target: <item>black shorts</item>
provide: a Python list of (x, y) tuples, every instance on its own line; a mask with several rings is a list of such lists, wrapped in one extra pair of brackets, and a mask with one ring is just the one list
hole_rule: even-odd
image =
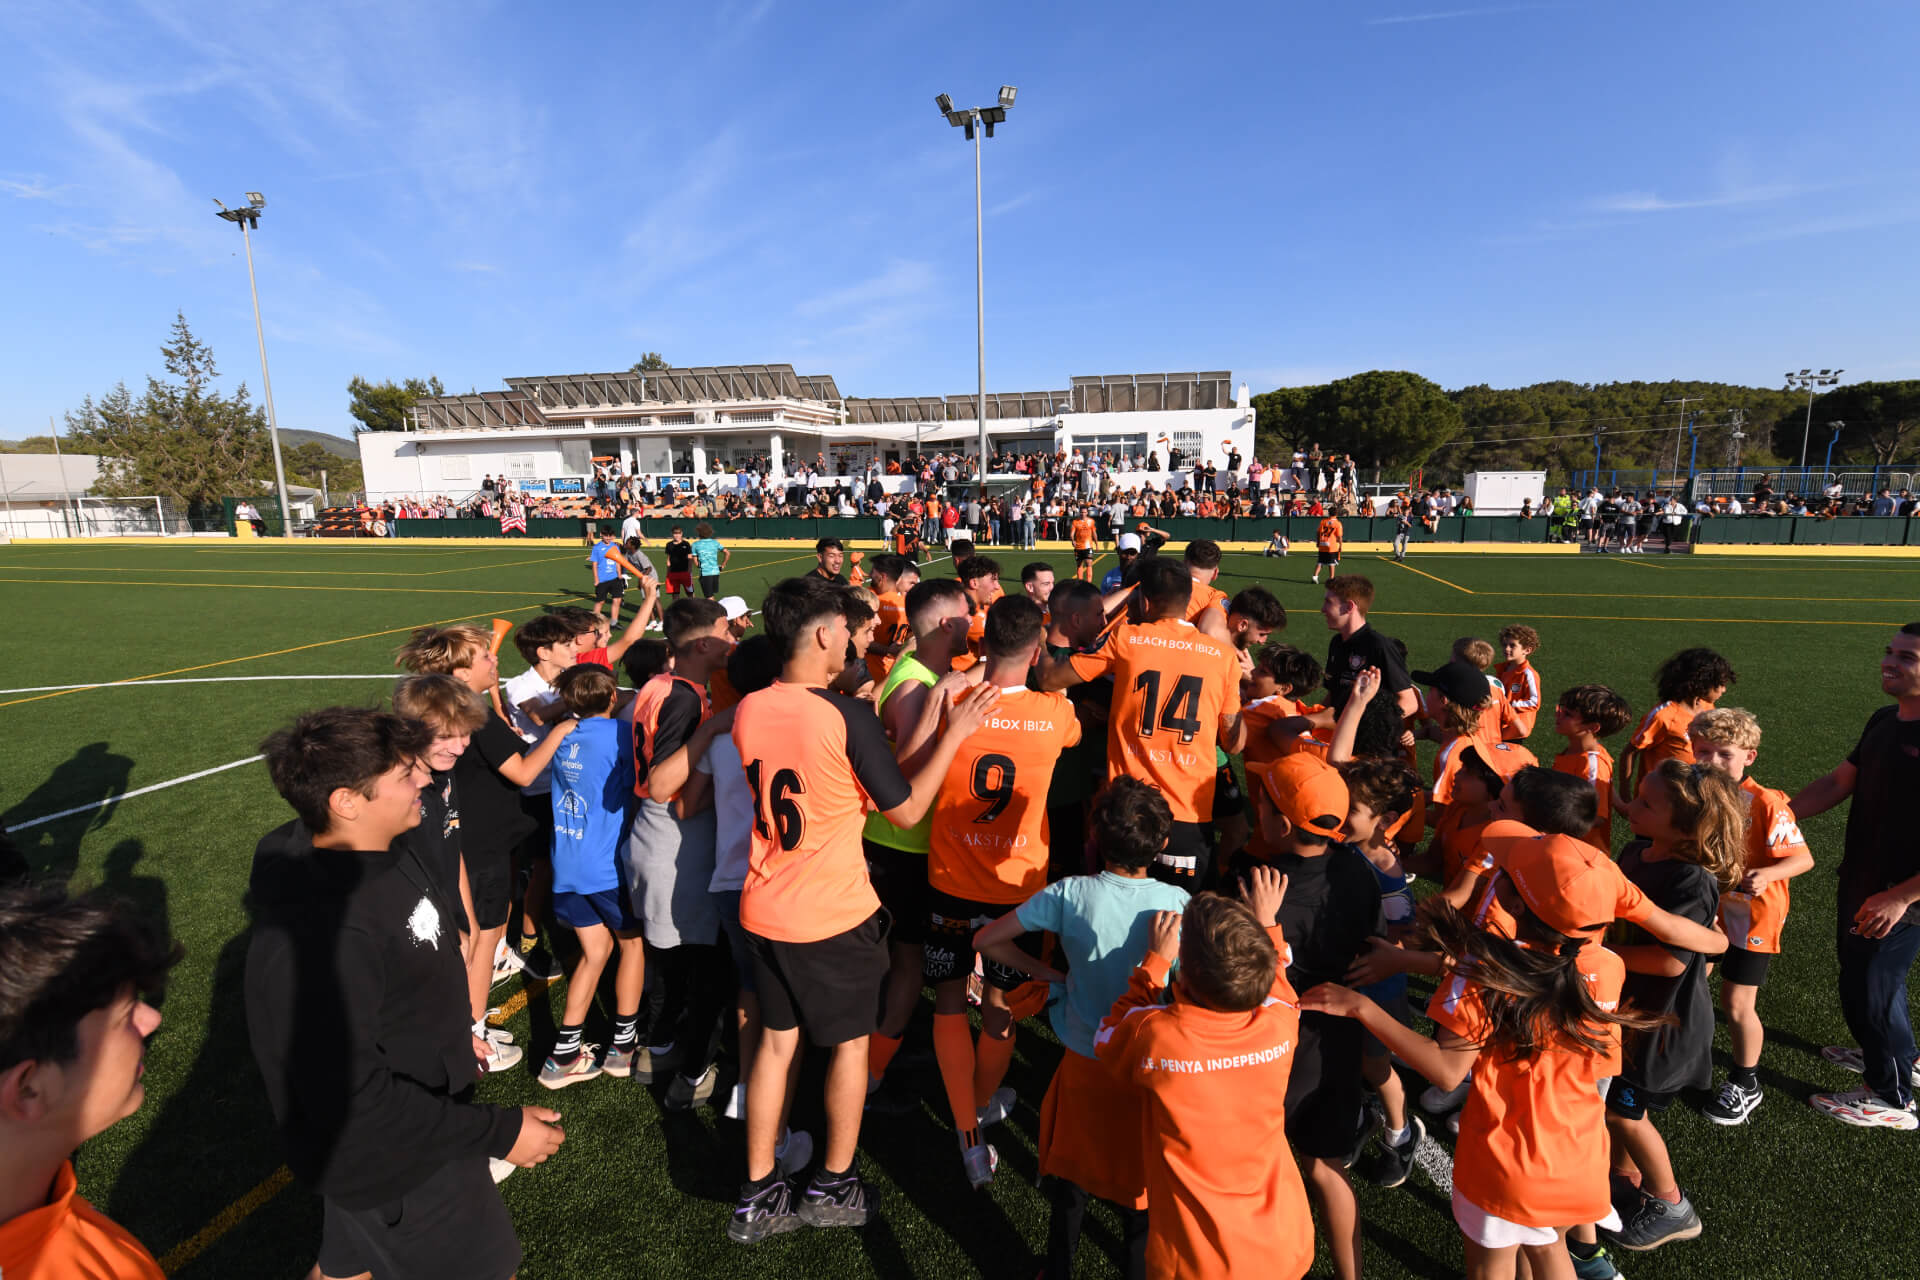
[(701, 575), (700, 584), (703, 597), (712, 598), (717, 592), (719, 588), (719, 575)]
[(1216, 787), (1212, 811), (1212, 820), (1217, 823), (1223, 819), (1236, 817), (1244, 813), (1246, 808), (1245, 796), (1230, 764), (1220, 767), (1216, 777)]
[(782, 1031), (804, 1026), (811, 1043), (824, 1048), (865, 1037), (877, 1029), (882, 984), (889, 967), (884, 914), (877, 910), (861, 924), (828, 938), (807, 942), (780, 942), (748, 932), (755, 988), (760, 1000), (763, 1024), (768, 1030)]
[(596, 601), (618, 600), (623, 598), (626, 587), (624, 576), (617, 576), (611, 579), (597, 584), (595, 590), (594, 597)]
[(1322, 565), (1335, 565), (1339, 563), (1340, 557), (1339, 553), (1320, 550), (1317, 554), (1317, 564)]
[(863, 847), (871, 880), (887, 917), (887, 940), (891, 945), (918, 946), (926, 940), (929, 916), (927, 872), (928, 854), (892, 848), (863, 838)]
[(546, 796), (530, 796), (523, 792), (521, 796), (522, 811), (535, 822), (535, 828), (521, 842), (516, 855), (523, 867), (533, 860), (551, 861), (554, 825), (551, 799)]
[(323, 1275), (352, 1276), (370, 1272), (384, 1280), (434, 1280), (457, 1275), (466, 1280), (505, 1280), (516, 1273), (523, 1255), (511, 1219), (484, 1156), (470, 1156), (443, 1166), (418, 1187), (391, 1203), (366, 1210), (346, 1210), (323, 1198), (323, 1228), (318, 1260)]
[(1730, 945), (1721, 959), (1721, 975), (1723, 983), (1732, 983), (1756, 987), (1763, 985), (1767, 974), (1772, 953), (1748, 951)]
[[(1366, 1095), (1360, 1064), (1358, 1024), (1348, 1028), (1329, 1028), (1327, 1033), (1305, 1029), (1296, 1039), (1297, 1069), (1302, 1071), (1303, 1088), (1291, 1087), (1287, 1090), (1285, 1132), (1297, 1158), (1345, 1162), (1353, 1156), (1364, 1132), (1367, 1119)], [(1338, 1040), (1336, 1047), (1323, 1044), (1324, 1038)]]
[(1076, 548), (1074, 554), (1076, 564), (1083, 564), (1092, 562), (1094, 554), (1092, 548)]
[[(963, 980), (974, 972), (976, 953), (971, 943), (975, 932), (1017, 908), (1018, 904), (989, 904), (954, 897), (929, 888), (929, 923), (922, 974), (929, 984)], [(982, 967), (985, 982), (1001, 991), (1010, 991), (1028, 981), (1028, 975), (984, 957)], [(1037, 932), (1019, 935), (1014, 941), (1021, 950), (1037, 957), (1042, 936)]]
[(1209, 880), (1214, 853), (1208, 824), (1175, 821), (1171, 823), (1167, 846), (1158, 854), (1150, 872), (1155, 878), (1167, 883), (1192, 890)]
[(1652, 1113), (1665, 1112), (1677, 1097), (1677, 1092), (1658, 1092), (1644, 1089), (1621, 1077), (1616, 1077), (1610, 1086), (1606, 1101), (1607, 1111), (1624, 1119), (1636, 1121)]
[(505, 852), (496, 856), (482, 856), (470, 858), (467, 867), (473, 902), (474, 926), (482, 930), (503, 927), (508, 921), (513, 897), (510, 858)]

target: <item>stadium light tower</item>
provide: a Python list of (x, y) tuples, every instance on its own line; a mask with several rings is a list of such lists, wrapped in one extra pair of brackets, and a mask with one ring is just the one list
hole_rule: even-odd
[(936, 106), (951, 126), (964, 128), (966, 138), (974, 143), (976, 202), (976, 274), (978, 373), (978, 399), (979, 495), (984, 503), (987, 494), (988, 438), (985, 422), (983, 220), (981, 180), (981, 136), (992, 137), (995, 125), (1005, 123), (1007, 110), (1014, 105), (1017, 88), (1004, 84), (999, 90), (997, 106), (956, 109), (950, 95), (943, 93), (936, 96)]
[[(1836, 385), (1844, 369), (1823, 369), (1816, 371), (1803, 369), (1796, 373), (1789, 371), (1785, 374), (1785, 389), (1792, 390), (1805, 389), (1808, 393), (1808, 405), (1803, 435), (1803, 446), (1800, 461), (1800, 470), (1805, 471), (1813, 401), (1818, 389)], [(1804, 485), (1804, 473), (1801, 480)]]
[(257, 228), (260, 215), (267, 202), (260, 192), (247, 192), (246, 197), (248, 203), (245, 209), (230, 209), (215, 197), (214, 202), (219, 208), (218, 217), (236, 224), (242, 230), (263, 375), (263, 382), (280, 512), (282, 517), (282, 537), (291, 538), (293, 529), (269, 373), (250, 243), (250, 228)]

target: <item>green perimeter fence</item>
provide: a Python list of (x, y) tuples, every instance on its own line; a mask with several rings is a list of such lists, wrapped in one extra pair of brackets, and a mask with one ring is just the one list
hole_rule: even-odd
[[(1714, 545), (1839, 545), (1920, 547), (1920, 518), (1878, 517), (1717, 517), (1700, 521), (1689, 528), (1690, 541)], [(876, 542), (882, 538), (881, 520), (865, 518), (809, 519), (775, 517), (709, 521), (717, 538), (810, 541), (830, 536), (849, 541)], [(1277, 528), (1292, 542), (1312, 544), (1320, 520), (1311, 517), (1219, 519), (1177, 518), (1148, 521), (1178, 543), (1204, 537), (1223, 542), (1266, 542)], [(1547, 543), (1550, 522), (1544, 518), (1492, 517), (1443, 517), (1432, 532), (1416, 528), (1414, 542), (1422, 544)], [(402, 538), (506, 538), (495, 519), (403, 519), (396, 521), (395, 536)], [(617, 529), (617, 521), (576, 518), (528, 518), (529, 538), (582, 538), (587, 524)], [(1391, 542), (1397, 524), (1392, 518), (1343, 518), (1346, 542)], [(676, 525), (691, 536), (695, 519), (644, 518), (641, 532), (650, 541), (665, 539)], [(1102, 521), (1102, 536), (1111, 539)]]

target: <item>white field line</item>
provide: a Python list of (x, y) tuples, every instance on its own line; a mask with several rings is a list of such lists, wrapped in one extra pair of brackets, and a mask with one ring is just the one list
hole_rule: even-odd
[[(1423, 1139), (1416, 1148), (1414, 1155), (1414, 1164), (1424, 1173), (1443, 1196), (1450, 1197), (1453, 1189), (1452, 1178), (1453, 1162), (1447, 1149), (1429, 1135)], [(1430, 1118), (1434, 1123), (1445, 1124), (1444, 1118)]]
[(133, 687), (148, 685), (179, 685), (211, 683), (274, 681), (377, 680), (398, 680), (404, 674), (397, 671), (393, 673), (369, 674), (277, 675), (201, 678), (149, 679), (4, 689), (0, 689), (0, 695), (86, 689)]
[(9, 829), (16, 832), (60, 819), (88, 812), (138, 796), (154, 792), (263, 760), (264, 755), (256, 754), (248, 757), (200, 771), (51, 814), (31, 819), (13, 826)]

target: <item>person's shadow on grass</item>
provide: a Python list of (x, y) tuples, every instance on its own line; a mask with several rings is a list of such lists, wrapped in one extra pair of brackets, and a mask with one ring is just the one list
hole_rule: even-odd
[[(34, 879), (63, 882), (70, 879), (76, 867), (80, 846), (88, 832), (109, 822), (128, 786), (133, 760), (113, 752), (106, 741), (89, 743), (57, 767), (41, 784), (0, 815)], [(98, 806), (51, 822), (35, 820), (88, 805)]]

